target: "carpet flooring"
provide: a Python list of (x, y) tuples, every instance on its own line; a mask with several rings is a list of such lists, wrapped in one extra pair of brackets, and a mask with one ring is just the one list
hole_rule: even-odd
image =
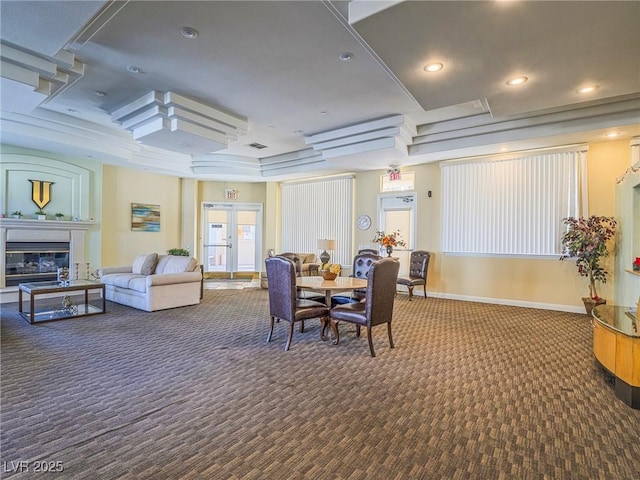
[[(283, 352), (288, 324), (276, 324), (272, 342), (265, 342), (269, 322), (267, 290), (246, 289), (238, 290), (207, 290), (201, 305), (150, 313), (107, 302), (108, 314), (32, 325), (19, 318), (15, 304), (2, 305), (0, 361), (2, 478), (145, 479), (329, 479), (334, 480), (477, 479), (640, 479), (640, 414), (617, 399), (607, 377), (593, 359), (591, 344), (592, 327), (586, 315), (430, 298), (398, 296), (394, 309), (394, 349), (389, 348), (384, 325), (373, 330), (377, 358), (370, 358), (366, 336), (357, 338), (349, 326), (341, 325), (341, 342), (337, 346), (319, 339), (319, 321), (308, 321), (304, 333), (296, 331), (290, 351)], [(36, 473), (33, 469), (43, 461), (62, 472)]]

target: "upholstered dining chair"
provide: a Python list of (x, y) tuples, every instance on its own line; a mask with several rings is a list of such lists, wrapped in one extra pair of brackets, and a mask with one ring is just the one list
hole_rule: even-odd
[(367, 275), (368, 281), (364, 302), (353, 303), (336, 306), (330, 312), (330, 324), (334, 334), (334, 344), (339, 344), (339, 322), (348, 322), (356, 325), (356, 335), (360, 337), (360, 330), (362, 326), (366, 327), (370, 352), (372, 357), (376, 357), (371, 334), (372, 327), (386, 323), (390, 347), (394, 349), (391, 326), (394, 302), (396, 294), (396, 284), (399, 268), (399, 261), (393, 258), (384, 258), (373, 263)]
[(356, 253), (361, 254), (368, 253), (376, 255), (379, 255), (379, 251), (375, 249), (361, 249)]
[(412, 300), (414, 286), (423, 285), (424, 297), (427, 298), (426, 288), (426, 284), (429, 261), (431, 256), (429, 252), (420, 250), (416, 250), (411, 253), (410, 258), (410, 269), (408, 277), (398, 277), (397, 284), (406, 286), (409, 291), (409, 300)]
[(300, 332), (304, 332), (304, 320), (316, 318), (320, 318), (325, 324), (328, 320), (329, 308), (322, 303), (297, 297), (296, 280), (296, 270), (293, 261), (283, 257), (278, 256), (265, 259), (269, 289), (270, 327), (266, 342), (271, 342), (275, 320), (283, 320), (290, 323), (288, 337), (284, 350), (289, 350), (293, 336), (295, 322), (300, 322)]
[[(351, 277), (360, 278), (366, 278), (371, 265), (376, 261), (383, 258), (376, 253), (363, 253), (355, 255), (353, 262)], [(337, 294), (332, 296), (332, 306), (349, 303), (354, 303), (363, 300), (365, 296), (365, 289), (357, 289), (350, 293)]]

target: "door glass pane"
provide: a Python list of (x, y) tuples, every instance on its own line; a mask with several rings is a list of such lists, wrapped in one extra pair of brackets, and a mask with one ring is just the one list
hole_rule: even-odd
[(256, 266), (256, 235), (257, 211), (236, 211), (237, 218), (238, 272), (253, 272), (257, 271)]
[(205, 267), (205, 271), (210, 272), (224, 272), (228, 271), (227, 266), (228, 255), (229, 225), (229, 212), (225, 210), (207, 210), (207, 233), (205, 243), (205, 253), (207, 261)]
[(400, 262), (400, 273), (405, 274), (409, 269), (409, 261), (410, 251), (407, 249), (411, 248), (409, 231), (411, 231), (411, 210), (389, 210), (384, 212), (385, 232), (389, 233), (397, 230), (401, 231), (399, 237), (406, 242), (406, 246), (402, 247), (395, 247), (392, 256), (398, 258)]

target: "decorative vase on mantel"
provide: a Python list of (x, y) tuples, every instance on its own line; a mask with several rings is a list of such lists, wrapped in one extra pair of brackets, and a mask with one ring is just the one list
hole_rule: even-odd
[(606, 299), (600, 298), (582, 297), (583, 302), (588, 316), (591, 316), (592, 314), (593, 309), (599, 305), (606, 304)]
[(391, 256), (393, 252), (393, 246), (389, 245), (386, 248), (386, 252), (388, 257), (392, 257)]

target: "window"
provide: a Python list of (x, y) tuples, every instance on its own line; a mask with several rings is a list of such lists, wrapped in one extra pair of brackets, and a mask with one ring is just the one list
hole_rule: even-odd
[(491, 159), (463, 162), (444, 162), (441, 166), (442, 210), (442, 247), (444, 252), (472, 254), (543, 255), (561, 255), (561, 238), (564, 217), (586, 215), (586, 147), (569, 150), (548, 152), (517, 158), (498, 157)]
[(314, 252), (318, 255), (317, 239), (330, 239), (336, 241), (336, 250), (327, 252), (331, 255), (330, 262), (347, 266), (351, 265), (353, 210), (353, 176), (343, 176), (303, 182), (282, 183), (281, 188), (282, 235), (282, 252), (309, 253)]

